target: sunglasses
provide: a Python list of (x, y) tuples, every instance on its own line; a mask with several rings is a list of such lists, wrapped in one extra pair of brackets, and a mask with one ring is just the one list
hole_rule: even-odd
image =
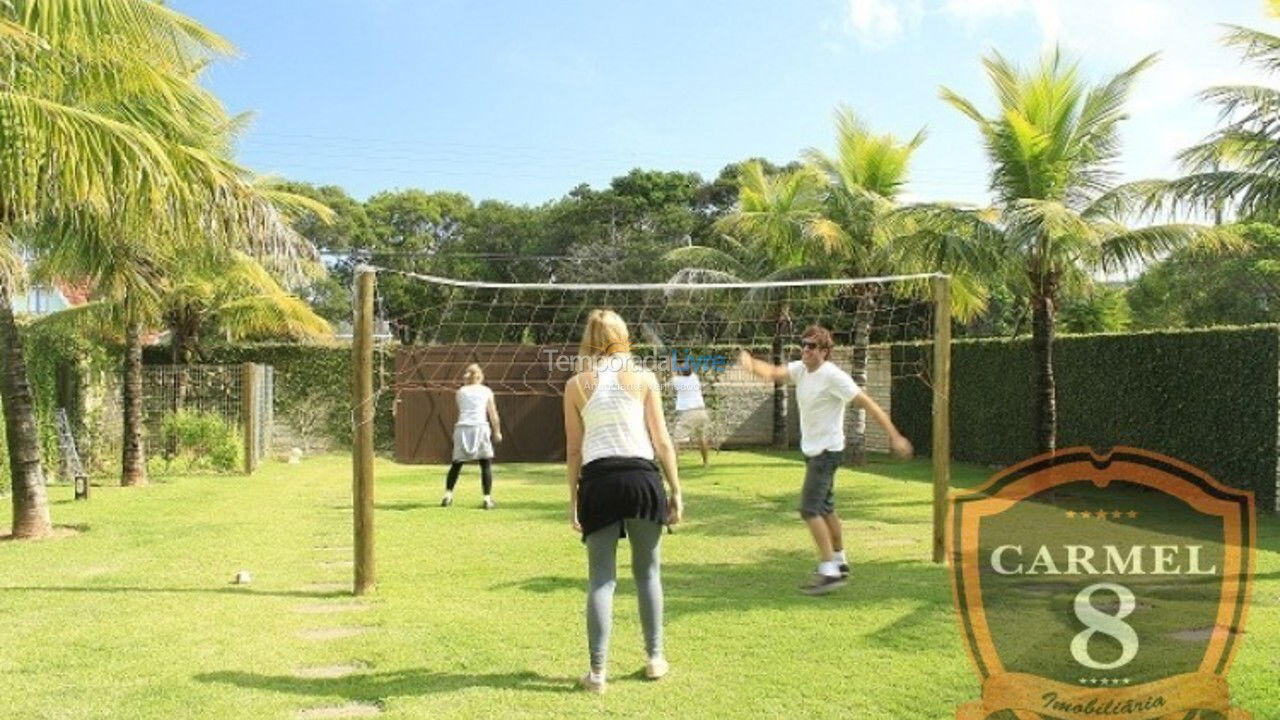
[(808, 340), (804, 340), (800, 342), (801, 349), (816, 349), (819, 347), (818, 343), (813, 341)]

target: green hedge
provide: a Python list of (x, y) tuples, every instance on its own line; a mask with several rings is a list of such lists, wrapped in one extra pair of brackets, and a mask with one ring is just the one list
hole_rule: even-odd
[[(1086, 445), (1101, 451), (1116, 445), (1127, 445), (1162, 453), (1191, 463), (1228, 485), (1254, 490), (1259, 508), (1275, 508), (1277, 458), (1278, 374), (1280, 367), (1280, 328), (1272, 326), (1114, 335), (1063, 336), (1054, 346), (1059, 448)], [(952, 457), (957, 460), (1005, 465), (1035, 455), (1032, 361), (1029, 339), (955, 341), (952, 358)], [(892, 412), (894, 422), (922, 449), (931, 443), (931, 390), (916, 378), (894, 378)], [(894, 346), (895, 359), (905, 361), (925, 350), (919, 345)]]
[[(31, 323), (29, 318), (22, 318), (20, 329), (29, 384), (32, 392), (43, 467), (48, 482), (56, 481), (60, 458), (55, 411), (60, 407), (66, 408), (84, 466), (91, 474), (105, 471), (114, 457), (111, 451), (118, 448), (118, 441), (114, 444), (101, 436), (101, 402), (88, 402), (93, 376), (116, 370), (120, 354), (113, 348), (106, 348), (60, 326), (46, 323)], [(0, 432), (0, 482), (7, 491), (11, 483), (4, 434)]]
[[(306, 418), (319, 419), (314, 433), (336, 447), (349, 448), (352, 440), (351, 415), (352, 348), (349, 343), (311, 344), (263, 343), (212, 347), (204, 350), (203, 362), (213, 364), (234, 364), (252, 362), (270, 365), (274, 368), (274, 410), (277, 423), (286, 423), (295, 427)], [(386, 391), (379, 395), (375, 411), (375, 447), (380, 451), (391, 451), (394, 443), (394, 430), (391, 412), (393, 397), (390, 386), (394, 368), (392, 358), (375, 358), (375, 390), (382, 384)], [(170, 362), (169, 348), (153, 347), (144, 352), (144, 362), (148, 364), (165, 364)], [(380, 381), (377, 375), (379, 366), (384, 364), (386, 376)]]

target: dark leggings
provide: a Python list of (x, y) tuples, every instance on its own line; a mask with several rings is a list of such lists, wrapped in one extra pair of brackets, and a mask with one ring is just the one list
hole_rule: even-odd
[[(491, 494), (493, 481), (491, 465), (492, 459), (480, 459), (479, 462), (481, 470), (482, 488), (485, 495)], [(450, 492), (454, 490), (456, 484), (464, 461), (454, 461), (449, 469), (446, 481), (446, 490)]]

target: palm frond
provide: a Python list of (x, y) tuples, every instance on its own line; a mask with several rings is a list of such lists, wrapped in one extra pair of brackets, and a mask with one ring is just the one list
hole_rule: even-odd
[(1106, 162), (1117, 157), (1119, 150), (1118, 124), (1128, 117), (1124, 110), (1124, 105), (1139, 74), (1154, 64), (1159, 56), (1154, 53), (1144, 57), (1127, 69), (1117, 74), (1105, 83), (1089, 90), (1081, 107), (1069, 145), (1082, 161), (1089, 163)]
[(122, 46), (148, 49), (155, 61), (174, 68), (187, 67), (195, 60), (203, 57), (235, 54), (235, 46), (190, 17), (151, 0), (11, 0), (0, 8), (0, 17), (16, 22), (54, 45), (77, 43), (94, 46), (104, 52), (115, 52)]
[(280, 180), (270, 177), (260, 176), (253, 179), (253, 188), (288, 218), (292, 220), (307, 214), (313, 215), (322, 223), (327, 225), (332, 224), (336, 217), (335, 212), (326, 205), (312, 198), (282, 189)]
[(1233, 126), (1238, 128), (1258, 124), (1264, 127), (1272, 127), (1276, 121), (1276, 114), (1280, 109), (1280, 90), (1264, 86), (1254, 85), (1232, 85), (1228, 86), (1213, 86), (1199, 93), (1199, 100), (1218, 106), (1221, 121), (1231, 121)]
[(0, 225), (0, 286), (10, 293), (21, 290), (25, 287), (27, 275), (25, 265), (11, 233), (6, 230), (3, 225)]
[(1189, 224), (1165, 224), (1130, 230), (1119, 227), (1114, 228), (1114, 232), (1099, 244), (1101, 269), (1110, 272), (1138, 267), (1142, 262), (1157, 258), (1181, 247), (1195, 248), (1204, 251), (1217, 252), (1240, 248), (1242, 240), (1239, 234), (1220, 228)]
[[(106, 216), (109, 212), (125, 221), (130, 211), (149, 216), (163, 216), (168, 204), (167, 190), (179, 184), (180, 176), (164, 147), (154, 137), (138, 129), (94, 113), (41, 98), (0, 90), (0, 115), (7, 119), (0, 127), (0, 147), (9, 148), (0, 157), (0, 213), (0, 223), (38, 222), (48, 215), (73, 216), (86, 210)], [(116, 203), (119, 188), (130, 188), (128, 204)]]
[(979, 125), (980, 129), (986, 132), (990, 124), (989, 120), (968, 100), (948, 88), (944, 87), (940, 89), (940, 97), (947, 103), (951, 105)]
[[(686, 270), (708, 270), (740, 278), (750, 277), (751, 274), (743, 263), (728, 253), (718, 249), (704, 246), (694, 245), (673, 249), (664, 254), (663, 261), (669, 266), (678, 268), (677, 274)], [(682, 282), (673, 278), (672, 282)]]
[(305, 302), (294, 296), (277, 294), (261, 294), (242, 298), (228, 303), (217, 309), (215, 314), (219, 324), (233, 340), (278, 338), (298, 340), (332, 338), (332, 329), (328, 322), (316, 314)]
[(1146, 179), (1122, 184), (1108, 189), (1094, 199), (1080, 211), (1081, 217), (1088, 221), (1102, 221), (1121, 223), (1127, 219), (1160, 213), (1164, 210), (1169, 191), (1169, 183), (1161, 179)]
[(744, 278), (729, 272), (706, 267), (691, 267), (680, 268), (668, 278), (667, 282), (673, 284), (698, 284), (721, 283), (737, 283), (744, 282)]
[(1269, 72), (1280, 70), (1280, 37), (1275, 35), (1254, 29), (1236, 25), (1226, 25), (1227, 31), (1223, 38), (1223, 44), (1240, 49), (1244, 58), (1255, 63)]
[(123, 334), (124, 321), (119, 304), (104, 301), (95, 301), (43, 315), (34, 321), (33, 325), (53, 329), (62, 334), (73, 335), (110, 342), (118, 342)]
[(1274, 218), (1280, 205), (1280, 177), (1265, 173), (1236, 170), (1220, 170), (1191, 174), (1169, 181), (1166, 196), (1166, 203), (1171, 212), (1189, 212), (1211, 214), (1219, 211), (1225, 207), (1233, 208), (1237, 216), (1243, 218), (1261, 219)]

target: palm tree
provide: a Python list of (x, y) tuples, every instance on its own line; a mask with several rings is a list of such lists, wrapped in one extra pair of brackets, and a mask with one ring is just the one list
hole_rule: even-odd
[[(817, 250), (833, 242), (839, 230), (823, 216), (821, 175), (808, 167), (769, 175), (759, 161), (749, 161), (740, 166), (738, 207), (716, 223), (722, 247), (688, 246), (669, 251), (664, 258), (670, 266), (679, 268), (671, 280), (675, 282), (703, 282), (755, 280), (773, 282), (823, 275), (822, 269), (808, 262), (808, 258), (817, 255)], [(770, 360), (777, 365), (783, 362), (785, 338), (793, 332), (790, 303), (785, 294), (759, 289), (751, 292), (741, 310), (757, 314), (762, 307), (768, 307), (767, 331), (771, 334)], [(775, 383), (773, 394), (772, 439), (775, 446), (785, 447), (787, 394), (785, 383)], [(758, 323), (759, 317), (742, 319), (744, 323)]]
[(236, 252), (226, 265), (207, 270), (199, 270), (179, 279), (163, 296), (165, 323), (172, 336), (172, 358), (175, 364), (188, 364), (200, 356), (201, 339), (211, 332), (221, 332), (231, 341), (273, 339), (307, 340), (332, 336), (331, 326), (302, 300), (289, 292), (257, 261), (245, 254)]
[[(202, 147), (182, 142), (205, 131), (222, 112), (215, 99), (195, 86), (194, 75), (209, 59), (233, 50), (227, 42), (184, 15), (147, 0), (9, 0), (0, 4), (0, 55), (4, 60), (0, 84), (0, 249), (8, 258), (1, 266), (15, 268), (17, 253), (34, 238), (89, 239), (98, 248), (144, 246), (170, 237), (188, 238), (198, 233), (227, 243), (244, 233), (269, 245), (279, 219), (232, 163)], [(0, 278), (0, 374), (14, 491), (14, 536), (31, 538), (51, 531), (37, 449), (30, 391), (10, 297), (20, 278), (13, 272)]]
[[(1241, 220), (1276, 220), (1280, 213), (1280, 124), (1276, 120), (1280, 111), (1280, 88), (1264, 86), (1216, 86), (1200, 93), (1201, 100), (1217, 105), (1225, 125), (1201, 143), (1181, 152), (1178, 157), (1186, 175), (1175, 180), (1153, 185), (1152, 205), (1162, 205), (1175, 212), (1183, 210), (1205, 214), (1220, 224), (1228, 211)], [(1269, 72), (1280, 70), (1280, 37), (1244, 27), (1229, 26), (1224, 43), (1241, 51), (1244, 59)]]
[[(221, 263), (189, 262), (176, 269), (174, 279), (156, 278), (141, 309), (136, 305), (137, 294), (112, 293), (110, 289), (90, 304), (54, 313), (39, 320), (44, 324), (58, 324), (76, 333), (97, 335), (111, 342), (124, 342), (127, 355), (141, 355), (140, 327), (156, 327), (162, 323), (169, 329), (172, 360), (175, 365), (190, 365), (199, 354), (202, 337), (215, 332), (223, 333), (228, 340), (288, 339), (299, 340), (332, 337), (332, 328), (303, 301), (285, 290), (260, 263), (242, 252), (233, 252)], [(125, 372), (124, 383), (133, 385), (127, 400), (138, 404), (136, 422), (124, 439), (127, 444), (132, 438), (136, 457), (143, 457), (138, 446), (141, 441), (141, 365), (137, 357), (138, 369)], [(184, 368), (175, 374), (172, 412), (180, 411), (184, 404), (188, 377)], [(124, 470), (139, 473), (135, 465)], [(141, 480), (135, 474), (133, 484)]]
[(994, 209), (978, 210), (939, 205), (921, 206), (912, 210), (912, 219), (952, 247), (953, 257), (990, 257), (1002, 270), (990, 282), (1006, 282), (1018, 293), (1029, 296), (1033, 314), (1032, 340), (1038, 444), (1041, 451), (1053, 451), (1056, 443), (1056, 399), (1052, 356), (1057, 298), (1063, 289), (1089, 286), (1093, 272), (1114, 270), (1191, 242), (1215, 243), (1218, 237), (1195, 225), (1175, 224), (1129, 229), (1124, 221), (1144, 206), (1137, 188), (1116, 185), (1113, 165), (1119, 155), (1120, 125), (1125, 118), (1124, 103), (1136, 77), (1156, 59), (1151, 55), (1099, 85), (1087, 86), (1074, 63), (1067, 63), (1056, 50), (1031, 72), (1023, 72), (996, 52), (983, 61), (999, 105), (993, 116), (983, 115), (972, 103), (945, 87), (941, 97), (977, 124), (991, 165), (990, 187), (995, 199)]
[[(225, 265), (198, 269), (180, 277), (162, 297), (164, 322), (170, 333), (171, 362), (176, 365), (189, 365), (199, 357), (202, 339), (208, 334), (221, 331), (230, 340), (281, 338), (299, 340), (332, 337), (332, 327), (303, 301), (285, 290), (256, 260), (242, 253), (235, 253)], [(175, 377), (174, 412), (182, 409), (186, 387), (186, 373), (180, 371)]]
[[(170, 10), (144, 0), (106, 0), (95, 3), (92, 12), (83, 2), (11, 0), (0, 5), (0, 138), (0, 266), (7, 270), (0, 275), (0, 396), (3, 400), (13, 494), (13, 537), (22, 538), (45, 536), (52, 530), (37, 443), (33, 405), (20, 335), (13, 317), (12, 294), (22, 281), (21, 247), (38, 226), (96, 216), (127, 222), (148, 218), (158, 227), (180, 223), (193, 198), (182, 181), (199, 174), (211, 179), (221, 172), (195, 156), (176, 158), (146, 131), (98, 112), (105, 98), (124, 86), (163, 89), (170, 78), (164, 72), (179, 47), (196, 47), (215, 52), (229, 47), (220, 38)], [(115, 188), (133, 188), (125, 203), (114, 203)]]
[[(900, 257), (906, 245), (897, 241), (904, 229), (904, 223), (890, 219), (907, 181), (910, 158), (926, 138), (923, 129), (903, 143), (890, 134), (876, 134), (845, 105), (836, 109), (836, 152), (832, 156), (812, 147), (805, 153), (807, 160), (826, 180), (824, 214), (838, 229), (836, 241), (825, 247), (824, 263), (841, 277), (864, 278), (896, 274), (906, 259)], [(853, 291), (854, 318), (851, 375), (860, 388), (867, 386), (867, 366), (873, 317), (882, 287), (858, 284)], [(853, 416), (854, 430), (847, 459), (852, 465), (865, 463), (865, 412), (855, 408)]]

